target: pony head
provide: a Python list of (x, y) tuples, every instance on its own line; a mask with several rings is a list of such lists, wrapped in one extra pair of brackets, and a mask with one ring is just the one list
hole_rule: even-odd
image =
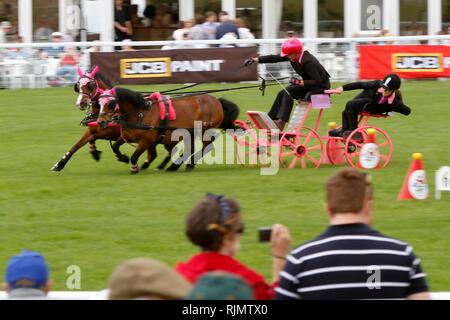
[(76, 102), (76, 106), (81, 110), (85, 110), (88, 106), (92, 105), (92, 100), (99, 94), (99, 89), (97, 81), (95, 77), (99, 69), (96, 65), (90, 73), (86, 72), (85, 74), (82, 70), (78, 65), (77, 72), (79, 76), (79, 80), (77, 82), (74, 87), (74, 91), (78, 93), (78, 97)]
[(115, 88), (105, 90), (99, 97), (98, 102), (100, 107), (100, 111), (99, 116), (97, 120), (98, 125), (103, 128), (107, 127), (113, 116), (118, 115), (120, 110), (118, 101), (116, 97), (116, 92)]

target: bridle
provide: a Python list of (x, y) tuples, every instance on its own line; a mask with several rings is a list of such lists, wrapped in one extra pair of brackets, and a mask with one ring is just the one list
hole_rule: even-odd
[[(96, 79), (86, 74), (82, 75), (76, 84), (76, 90), (79, 94), (80, 95), (87, 97), (89, 99), (89, 103), (92, 104), (92, 101), (96, 100), (96, 97), (98, 100), (99, 94), (99, 88), (98, 83)], [(87, 79), (89, 80), (86, 85), (89, 91), (89, 93), (82, 92), (80, 81), (83, 79)], [(95, 88), (95, 92), (91, 94), (91, 91)]]
[[(99, 117), (105, 116), (109, 116), (114, 117), (120, 116), (120, 107), (116, 97), (115, 96), (108, 93), (102, 93), (104, 94), (99, 95), (98, 100), (105, 98), (111, 98), (111, 100), (110, 100), (103, 105), (100, 105), (103, 112), (100, 112)], [(113, 109), (113, 111), (109, 112), (105, 112), (105, 107), (108, 111), (109, 110)], [(114, 103), (115, 104), (114, 109), (109, 106)]]

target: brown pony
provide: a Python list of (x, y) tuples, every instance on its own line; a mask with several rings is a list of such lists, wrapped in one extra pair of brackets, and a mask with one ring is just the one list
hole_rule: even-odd
[[(179, 141), (172, 141), (172, 132), (177, 129), (186, 129), (190, 131), (191, 142), (190, 146), (193, 146), (193, 138), (194, 122), (199, 121), (202, 125), (202, 136), (205, 129), (234, 129), (234, 120), (238, 117), (239, 109), (234, 103), (222, 98), (218, 99), (208, 94), (200, 94), (174, 97), (172, 103), (177, 117), (172, 120), (161, 120), (159, 102), (155, 99), (146, 99), (139, 93), (131, 90), (120, 88), (116, 88), (111, 90), (107, 90), (99, 97), (100, 113), (97, 122), (104, 126), (112, 120), (122, 126), (123, 134), (125, 140), (129, 139), (137, 143), (137, 147), (131, 158), (131, 172), (136, 174), (139, 170), (137, 162), (141, 154), (147, 149), (154, 150), (158, 143), (170, 144), (175, 145)], [(190, 159), (185, 171), (191, 171), (201, 156), (212, 150), (215, 136), (203, 141), (203, 150), (193, 155), (191, 151), (181, 156), (167, 171), (176, 171), (186, 159)]]
[[(89, 105), (92, 109), (92, 111), (81, 123), (86, 126), (90, 121), (95, 121), (99, 112), (98, 98), (104, 90), (113, 87), (104, 78), (99, 75), (97, 66), (90, 72), (82, 73), (84, 72), (78, 67), (78, 74), (80, 78), (73, 88), (78, 94), (76, 105), (81, 110), (86, 110)], [(80, 139), (51, 169), (53, 171), (61, 171), (76, 151), (89, 142), (89, 151), (96, 161), (100, 160), (101, 151), (97, 150), (95, 142), (97, 139), (116, 140), (120, 137), (120, 132), (119, 128), (109, 128), (103, 129), (96, 127), (88, 127)], [(129, 158), (113, 148), (114, 151), (118, 160), (127, 163), (129, 162)]]
[[(97, 72), (100, 68), (96, 67), (90, 72), (85, 73), (78, 67), (77, 71), (80, 78), (74, 86), (74, 91), (78, 93), (76, 105), (79, 109), (83, 111), (90, 107), (92, 111), (86, 118), (80, 122), (88, 127), (79, 141), (50, 169), (53, 171), (61, 171), (73, 155), (76, 152), (87, 143), (89, 142), (89, 151), (96, 161), (100, 160), (101, 151), (97, 150), (95, 140), (100, 139), (112, 141), (117, 141), (112, 145), (112, 149), (115, 154), (118, 161), (126, 163), (129, 163), (129, 157), (120, 152), (120, 146), (124, 143), (120, 138), (121, 136), (119, 127), (112, 127), (102, 128), (98, 126), (89, 126), (88, 124), (96, 121), (100, 110), (98, 99), (100, 95), (105, 90), (113, 86)], [(148, 159), (142, 166), (141, 169), (147, 169), (151, 162), (149, 159), (153, 159), (154, 155), (149, 154)], [(163, 169), (170, 159), (168, 155), (161, 165), (157, 169)]]

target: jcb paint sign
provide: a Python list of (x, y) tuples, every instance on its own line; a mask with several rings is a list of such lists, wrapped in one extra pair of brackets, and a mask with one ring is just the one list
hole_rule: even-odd
[(224, 61), (219, 59), (215, 60), (197, 60), (191, 61), (187, 60), (183, 61), (171, 61), (171, 57), (165, 57), (161, 58), (146, 58), (122, 59), (120, 60), (121, 72), (121, 78), (140, 78), (163, 77), (171, 77), (173, 72), (210, 72), (214, 71), (219, 72)]
[(136, 78), (159, 77), (171, 77), (171, 70), (170, 66), (171, 58), (148, 58), (144, 59), (135, 58), (131, 59), (120, 59), (120, 78)]
[(101, 74), (107, 76), (109, 80), (116, 84), (138, 84), (191, 83), (200, 82), (204, 83), (213, 82), (229, 82), (252, 81), (257, 80), (257, 68), (255, 64), (245, 68), (242, 63), (246, 58), (257, 55), (257, 46), (253, 47), (189, 49), (165, 50), (139, 50), (123, 52), (99, 52), (91, 53), (91, 65), (99, 66)]
[(398, 72), (442, 72), (444, 68), (443, 67), (443, 53), (424, 53), (420, 54), (414, 53), (393, 53), (392, 56), (392, 67), (393, 71)]

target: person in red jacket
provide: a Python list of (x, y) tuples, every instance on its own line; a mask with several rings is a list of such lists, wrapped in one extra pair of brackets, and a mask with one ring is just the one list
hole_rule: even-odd
[(178, 263), (176, 270), (190, 282), (195, 283), (203, 274), (213, 271), (224, 271), (232, 273), (243, 278), (253, 290), (254, 298), (258, 300), (268, 300), (273, 298), (275, 288), (279, 280), (279, 274), (283, 269), (286, 262), (285, 258), (291, 244), (291, 240), (288, 229), (282, 225), (277, 224), (273, 226), (271, 237), (272, 255), (273, 284), (269, 284), (260, 274), (240, 262), (234, 258), (240, 247), (240, 238), (244, 228), (241, 212), (237, 201), (218, 195), (208, 194), (207, 198), (199, 202), (191, 211), (187, 218), (186, 233), (188, 237), (193, 243), (201, 248), (201, 252), (191, 257), (187, 263)]

